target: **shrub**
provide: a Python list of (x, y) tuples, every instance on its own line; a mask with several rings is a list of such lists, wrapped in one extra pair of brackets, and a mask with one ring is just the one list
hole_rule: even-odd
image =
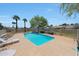
[(44, 33), (46, 32), (42, 30), (41, 32), (40, 30), (40, 33)]
[(53, 36), (54, 32), (50, 32), (49, 30), (48, 34), (52, 34)]

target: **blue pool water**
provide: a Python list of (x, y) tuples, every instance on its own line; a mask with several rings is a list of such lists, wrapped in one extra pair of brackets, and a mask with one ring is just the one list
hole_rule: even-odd
[(34, 33), (30, 32), (32, 33), (26, 33), (25, 32), (24, 37), (30, 41), (37, 46), (39, 46), (49, 41), (54, 39), (54, 37), (52, 37), (42, 34)]

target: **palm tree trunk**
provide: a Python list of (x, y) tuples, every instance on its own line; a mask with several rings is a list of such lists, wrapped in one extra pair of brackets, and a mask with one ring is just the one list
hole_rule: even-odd
[(24, 32), (26, 32), (26, 22), (24, 22)]
[(16, 18), (16, 33), (18, 29), (18, 22)]

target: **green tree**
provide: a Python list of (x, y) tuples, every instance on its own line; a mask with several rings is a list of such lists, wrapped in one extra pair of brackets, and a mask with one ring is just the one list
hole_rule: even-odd
[(74, 24), (73, 23), (69, 24), (73, 26)]
[(0, 24), (0, 30), (4, 29), (3, 28), (3, 26), (1, 22)]
[(33, 28), (37, 27), (38, 28), (38, 32), (39, 32), (39, 28), (42, 27), (44, 27), (48, 25), (47, 20), (47, 19), (42, 16), (35, 16), (31, 19), (30, 24), (31, 22), (31, 27)]
[(27, 19), (25, 18), (23, 19), (24, 23), (24, 32), (26, 32), (26, 25)]
[(20, 17), (16, 15), (14, 15), (13, 18), (16, 22), (16, 33), (18, 29), (18, 20), (20, 20)]
[(65, 27), (69, 25), (70, 24), (64, 23), (60, 26), (65, 26)]

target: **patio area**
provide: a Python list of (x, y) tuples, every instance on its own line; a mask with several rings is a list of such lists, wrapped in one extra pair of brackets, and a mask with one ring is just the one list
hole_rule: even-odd
[(12, 45), (5, 46), (5, 48), (8, 47), (6, 48), (11, 48), (16, 49), (16, 55), (19, 56), (75, 56), (76, 54), (75, 46), (74, 41), (73, 39), (62, 36), (56, 35), (51, 35), (56, 38), (55, 39), (55, 40), (50, 41), (41, 46), (36, 46), (32, 44), (33, 43), (24, 38), (24, 34), (22, 33), (18, 33), (16, 34), (12, 37), (10, 38), (13, 39), (19, 39), (20, 40), (19, 43), (12, 44)]

